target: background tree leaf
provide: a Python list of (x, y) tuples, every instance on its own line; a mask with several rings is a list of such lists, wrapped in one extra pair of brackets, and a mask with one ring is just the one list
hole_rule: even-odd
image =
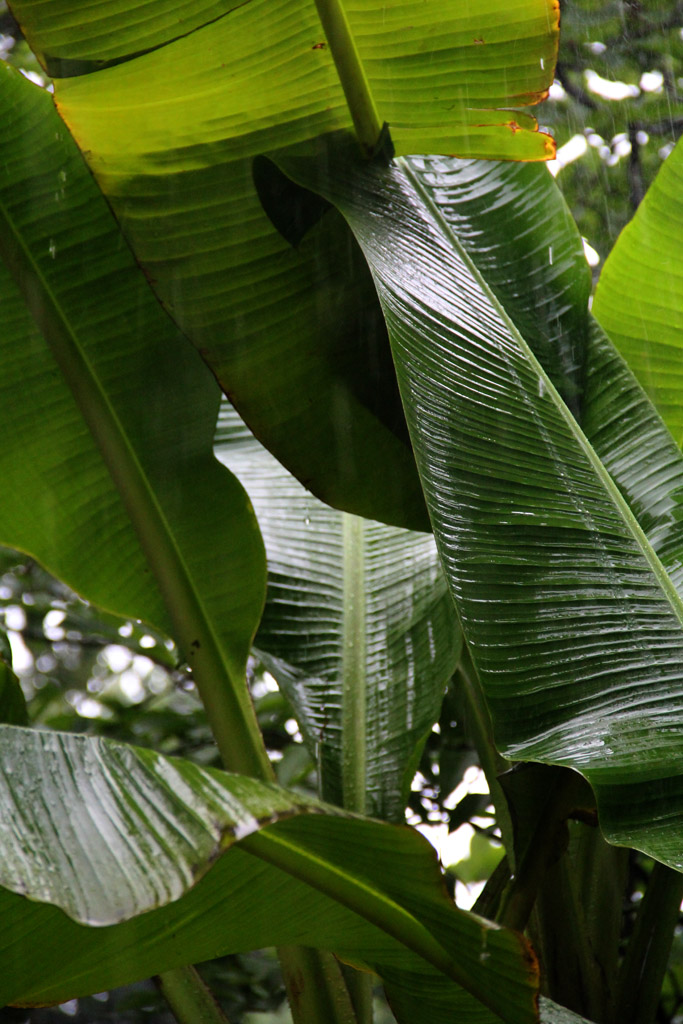
[[(266, 546), (269, 576), (266, 604), (256, 641), (264, 663), (287, 692), (312, 753), (319, 760), (324, 799), (386, 819), (402, 821), (417, 748), (436, 721), (446, 685), (457, 665), (461, 642), (460, 630), (432, 537), (365, 520), (329, 508), (304, 489), (252, 436), (235, 411), (224, 401), (221, 408), (216, 437), (216, 454), (243, 483), (254, 505)], [(350, 804), (351, 788), (355, 789), (352, 773), (360, 790)]]
[[(2, 848), (3, 975), (0, 981), (0, 1000), (26, 1003), (59, 1000), (88, 991), (97, 991), (180, 964), (265, 945), (299, 943), (333, 949), (344, 958), (378, 971), (385, 981), (399, 1022), (410, 1020), (407, 1011), (417, 990), (432, 1019), (445, 1022), (456, 1012), (463, 1021), (495, 1020), (495, 1013), (511, 1022), (534, 1022), (537, 976), (534, 958), (522, 937), (458, 909), (448, 899), (429, 844), (414, 831), (355, 817), (260, 782), (162, 758), (159, 754), (91, 738), (2, 727)], [(23, 955), (25, 936), (38, 928), (42, 941), (29, 958)]]

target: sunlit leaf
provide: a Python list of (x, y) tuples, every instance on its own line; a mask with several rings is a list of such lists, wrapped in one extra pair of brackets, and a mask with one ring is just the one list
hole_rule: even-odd
[[(210, 366), (254, 432), (305, 485), (335, 507), (397, 525), (426, 530), (429, 524), (401, 409), (383, 323), (361, 254), (338, 216), (331, 212), (295, 249), (287, 245), (264, 214), (253, 182), (254, 160), (270, 150), (352, 124), (313, 0), (250, 0), (245, 4), (160, 1), (101, 0), (78, 8), (62, 0), (47, 5), (21, 0), (12, 8), (55, 81), (56, 103), (84, 152), (157, 294)], [(345, 7), (381, 120), (388, 122), (399, 152), (441, 151), (540, 160), (551, 156), (552, 140), (534, 130), (531, 115), (507, 108), (538, 102), (552, 82), (559, 16), (557, 0), (455, 0), (428, 6), (419, 0), (388, 6), (375, 0), (355, 0)]]
[(656, 405), (679, 445), (683, 444), (683, 252), (683, 141), (679, 140), (678, 144), (664, 163), (632, 220), (619, 237), (602, 271), (594, 302), (594, 312), (630, 365)]
[(205, 366), (161, 310), (120, 236), (116, 223), (46, 93), (6, 66), (0, 67), (0, 241), (2, 308), (2, 393), (0, 427), (4, 441), (0, 458), (4, 488), (0, 511), (0, 541), (28, 553), (90, 601), (112, 611), (147, 621), (173, 636), (201, 675), (209, 669), (240, 684), (264, 596), (265, 566), (257, 524), (242, 487), (213, 457), (212, 441), (220, 393)]

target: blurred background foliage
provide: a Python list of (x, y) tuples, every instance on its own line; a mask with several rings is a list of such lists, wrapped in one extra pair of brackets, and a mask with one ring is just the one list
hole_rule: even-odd
[(555, 81), (548, 99), (536, 109), (539, 122), (549, 128), (557, 140), (559, 160), (552, 167), (582, 234), (603, 262), (625, 224), (629, 221), (661, 165), (683, 131), (683, 2), (679, 0), (561, 0), (561, 40)]
[[(561, 0), (561, 44), (555, 84), (536, 114), (558, 139), (558, 158), (551, 167), (585, 238), (595, 277), (621, 229), (630, 219), (661, 164), (683, 131), (683, 0)], [(218, 765), (218, 755), (190, 674), (171, 641), (138, 622), (122, 620), (93, 609), (23, 554), (0, 548), (0, 621), (10, 645), (0, 644), (0, 659), (13, 660), (31, 725), (106, 736), (188, 758), (205, 765)], [(446, 694), (439, 721), (426, 742), (406, 811), (407, 821), (434, 837), (444, 851), (459, 849), (453, 864), (445, 852), (446, 880), (462, 905), (470, 906), (502, 855), (499, 834), (455, 685)], [(224, 958), (200, 968), (233, 1024), (281, 1024), (289, 1019), (277, 963), (272, 950)], [(0, 1024), (49, 1024), (111, 1022), (134, 1024), (173, 1021), (152, 981), (51, 1008), (0, 1011)], [(302, 740), (289, 704), (255, 658), (250, 667), (252, 692), (259, 720), (281, 784), (316, 792), (315, 766)], [(46, 88), (50, 85), (22, 37), (7, 6), (0, 0), (0, 55)], [(683, 1023), (683, 918), (678, 926), (657, 1019), (668, 1024)], [(624, 899), (623, 936), (627, 938), (651, 868), (650, 860), (634, 852)], [(389, 1024), (394, 1019), (378, 993), (376, 1003), (376, 1024)], [(457, 832), (463, 838), (457, 846), (442, 841)]]

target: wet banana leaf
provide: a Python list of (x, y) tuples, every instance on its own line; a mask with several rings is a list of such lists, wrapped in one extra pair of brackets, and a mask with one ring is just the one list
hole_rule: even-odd
[[(431, 157), (414, 161), (415, 170), (424, 176), (440, 212), (548, 374), (630, 506), (679, 592), (683, 594), (683, 514), (683, 461), (671, 435), (632, 372), (588, 311), (591, 278), (578, 229), (558, 189), (542, 167), (453, 160)], [(526, 283), (520, 289), (517, 272)]]
[[(363, 259), (338, 214), (305, 211), (285, 226), (286, 241), (265, 215), (257, 190), (269, 189), (259, 178), (259, 157), (270, 150), (351, 125), (351, 118), (313, 0), (251, 0), (247, 3), (97, 2), (75, 12), (72, 3), (20, 2), (12, 8), (54, 81), (57, 104), (112, 205), (137, 258), (168, 311), (194, 343), (257, 436), (315, 493), (335, 507), (397, 525), (428, 531), (429, 523), (408, 437), (382, 319)], [(536, 131), (533, 117), (507, 108), (537, 103), (552, 83), (559, 15), (557, 0), (424, 3), (417, 1), (388, 7), (373, 0), (354, 1), (344, 7), (380, 120), (390, 123), (394, 145), (402, 152), (442, 151), (524, 159), (545, 159), (552, 154), (552, 141)]]
[(46, 93), (7, 66), (0, 67), (0, 267), (2, 368), (0, 414), (4, 495), (0, 508), (0, 541), (28, 553), (90, 601), (113, 612), (145, 620), (174, 637), (202, 680), (210, 675), (230, 691), (244, 686), (244, 669), (265, 593), (265, 566), (262, 544), (253, 511), (239, 482), (213, 459), (212, 444), (220, 393), (205, 366), (158, 305), (121, 237), (117, 225)]
[[(416, 831), (352, 816), (253, 779), (202, 769), (191, 763), (99, 739), (2, 726), (0, 730), (2, 814), (0, 825), (0, 905), (2, 916), (0, 1003), (41, 1004), (106, 989), (180, 965), (266, 945), (298, 943), (332, 950), (345, 959), (380, 974), (400, 1024), (412, 1020), (416, 991), (429, 1020), (476, 1022), (534, 1022), (538, 967), (523, 937), (456, 908), (446, 894), (432, 848)], [(28, 936), (41, 935), (26, 957)]]
[(216, 438), (216, 454), (243, 483), (253, 503), (266, 546), (269, 573), (266, 605), (256, 641), (264, 662), (290, 698), (311, 751), (319, 762), (324, 799), (386, 819), (401, 821), (419, 747), (437, 719), (446, 684), (456, 668), (461, 646), (460, 630), (432, 537), (373, 522), (331, 509), (310, 494), (256, 441), (227, 402), (221, 407)]
[(681, 140), (664, 163), (632, 220), (622, 232), (603, 268), (596, 292), (593, 308), (596, 316), (627, 360), (659, 410), (679, 445), (683, 444), (683, 248), (683, 144)]
[[(403, 397), (441, 556), (493, 716), (498, 744), (507, 757), (567, 765), (581, 771), (594, 785), (607, 838), (641, 849), (680, 869), (682, 696), (683, 606), (676, 585), (680, 571), (680, 462), (674, 444), (644, 394), (602, 334), (589, 323), (584, 388), (578, 397), (593, 446), (552, 384), (553, 365), (547, 373), (512, 320), (503, 295), (490, 286), (459, 234), (457, 207), (447, 214), (448, 184), (423, 161), (401, 161), (388, 168), (343, 167), (343, 157), (325, 167), (291, 157), (280, 164), (301, 183), (334, 200), (355, 231), (372, 268), (389, 327)], [(628, 464), (639, 443), (633, 428), (643, 429), (640, 464)], [(510, 180), (498, 198), (501, 206), (515, 197)], [(518, 215), (530, 209), (532, 196), (522, 191)]]

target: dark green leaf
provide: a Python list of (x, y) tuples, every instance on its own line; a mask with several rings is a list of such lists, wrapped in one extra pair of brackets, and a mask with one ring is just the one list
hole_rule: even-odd
[[(581, 770), (597, 789), (603, 828), (611, 840), (637, 846), (680, 868), (681, 773), (683, 604), (653, 544), (666, 563), (675, 561), (681, 531), (672, 506), (678, 501), (671, 474), (681, 478), (681, 461), (653, 409), (602, 335), (592, 335), (586, 407), (602, 404), (601, 417), (592, 412), (591, 436), (614, 437), (620, 418), (629, 413), (647, 428), (640, 447), (656, 459), (652, 482), (636, 478), (637, 465), (619, 466), (624, 453), (636, 450), (638, 440), (629, 432), (620, 437), (619, 458), (606, 459), (635, 508), (628, 505), (497, 296), (471, 258), (442, 209), (444, 187), (432, 164), (402, 162), (388, 169), (335, 166), (324, 189), (309, 162), (282, 157), (282, 166), (309, 188), (319, 188), (347, 216), (371, 264), (387, 320), (410, 427), (441, 555), (493, 715), (497, 740), (508, 757), (568, 765)], [(652, 538), (651, 545), (634, 514), (635, 510)], [(501, 205), (516, 194), (500, 194)]]

